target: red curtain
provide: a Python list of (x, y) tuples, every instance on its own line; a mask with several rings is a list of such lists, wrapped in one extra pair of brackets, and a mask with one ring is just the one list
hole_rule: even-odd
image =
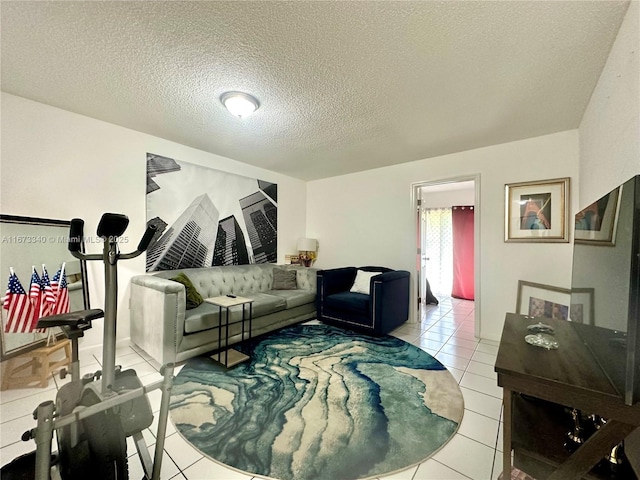
[(474, 206), (453, 206), (452, 211), (453, 257), (453, 280), (452, 297), (459, 298), (470, 300), (474, 300)]

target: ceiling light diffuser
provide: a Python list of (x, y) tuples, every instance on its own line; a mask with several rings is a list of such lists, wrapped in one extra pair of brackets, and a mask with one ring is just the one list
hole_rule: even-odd
[(257, 99), (250, 95), (242, 92), (225, 92), (220, 98), (220, 100), (230, 113), (240, 118), (245, 118), (250, 115), (258, 109), (259, 103)]

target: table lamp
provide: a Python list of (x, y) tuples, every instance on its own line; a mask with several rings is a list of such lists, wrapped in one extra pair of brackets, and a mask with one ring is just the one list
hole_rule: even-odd
[(317, 239), (305, 238), (299, 238), (298, 241), (297, 246), (299, 253), (299, 257), (302, 264), (306, 267), (310, 267), (316, 259), (316, 253), (318, 244)]

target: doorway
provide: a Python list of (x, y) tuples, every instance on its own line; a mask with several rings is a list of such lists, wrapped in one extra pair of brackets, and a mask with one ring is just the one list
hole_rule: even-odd
[[(479, 174), (470, 176), (414, 184), (414, 205), (416, 216), (416, 241), (417, 245), (415, 298), (416, 318), (421, 319), (431, 293), (437, 298), (452, 300), (452, 293), (459, 295), (459, 283), (454, 285), (454, 277), (460, 277), (460, 268), (470, 267), (469, 282), (471, 291), (475, 290), (475, 294), (458, 296), (457, 298), (473, 297), (475, 334), (479, 337), (479, 301), (480, 295), (479, 272), (479, 254), (480, 250), (479, 235), (479, 184), (480, 178)], [(457, 271), (453, 276), (454, 262), (453, 255), (452, 214), (459, 213), (453, 207), (466, 207), (466, 213), (471, 215), (472, 226), (466, 227), (465, 242), (470, 243), (473, 252), (461, 264), (459, 252), (455, 260)], [(460, 236), (456, 233), (458, 244)]]

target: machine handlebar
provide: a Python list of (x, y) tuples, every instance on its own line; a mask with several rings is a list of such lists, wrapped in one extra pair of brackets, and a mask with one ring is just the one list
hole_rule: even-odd
[[(105, 240), (105, 250), (108, 244), (112, 246), (108, 248), (116, 248), (117, 239), (124, 233), (129, 221), (125, 215), (109, 213), (105, 213), (102, 217), (98, 226), (97, 235)], [(84, 260), (104, 260), (103, 255), (97, 254), (86, 254), (81, 252), (82, 238), (83, 240), (84, 221), (75, 217), (71, 222), (68, 249), (74, 257)], [(109, 260), (110, 264), (118, 259), (129, 259), (137, 257), (147, 249), (157, 230), (156, 225), (148, 225), (144, 234), (135, 251), (125, 254), (117, 254)]]
[(151, 241), (157, 230), (157, 226), (149, 224), (143, 236), (138, 245), (137, 250), (143, 253), (147, 249)]
[(77, 218), (71, 220), (69, 239), (68, 247), (69, 251), (74, 252), (79, 252), (81, 248), (81, 244), (83, 236), (84, 220)]

